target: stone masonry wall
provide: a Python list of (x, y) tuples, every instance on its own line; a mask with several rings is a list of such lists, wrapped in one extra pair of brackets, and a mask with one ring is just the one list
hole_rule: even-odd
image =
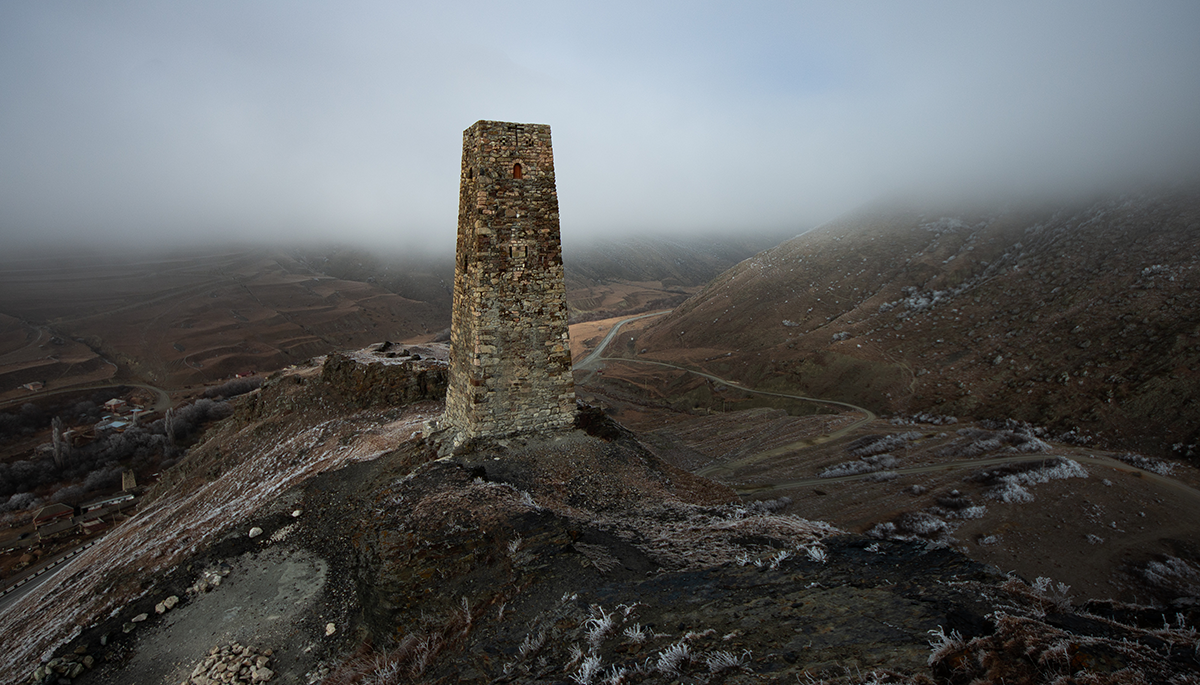
[(464, 132), (450, 361), (450, 373), (444, 421), (458, 432), (460, 439), (569, 429), (573, 422), (575, 402), (568, 334), (557, 197), (549, 125), (479, 121)]

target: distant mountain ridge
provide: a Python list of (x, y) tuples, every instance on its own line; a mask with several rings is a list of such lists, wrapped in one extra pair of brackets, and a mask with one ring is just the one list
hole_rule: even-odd
[(1133, 195), (1056, 206), (929, 210), (880, 206), (852, 214), (767, 250), (731, 268), (638, 338), (648, 358), (677, 357), (689, 348), (732, 352), (709, 367), (757, 386), (797, 388), (817, 396), (847, 400), (885, 412), (931, 411), (984, 418), (1013, 418), (1099, 436), (1113, 444), (1188, 457), (1197, 453), (1200, 412), (1200, 192), (1193, 190)]
[(709, 236), (687, 239), (680, 237), (646, 237), (616, 238), (600, 241), (574, 249), (564, 249), (564, 265), (569, 289), (615, 280), (632, 281), (662, 281), (665, 286), (697, 286), (705, 284), (735, 264), (775, 244), (783, 235), (768, 233), (753, 233), (734, 236)]

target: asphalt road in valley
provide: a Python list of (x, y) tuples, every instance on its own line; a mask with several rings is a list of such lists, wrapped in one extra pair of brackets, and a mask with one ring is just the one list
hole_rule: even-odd
[(596, 362), (602, 359), (602, 352), (625, 324), (637, 320), (664, 315), (669, 313), (673, 310), (664, 310), (656, 312), (648, 313), (629, 317), (615, 324), (604, 338), (595, 349), (578, 362), (573, 364), (573, 369), (582, 370), (590, 368), (594, 366)]

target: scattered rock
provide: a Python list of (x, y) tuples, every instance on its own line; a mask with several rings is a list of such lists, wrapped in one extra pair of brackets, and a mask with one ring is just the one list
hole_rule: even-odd
[(336, 631), (336, 626), (331, 622), (326, 624), (325, 631), (327, 636), (333, 635)]
[(204, 659), (195, 666), (185, 685), (214, 685), (218, 683), (258, 683), (270, 681), (275, 675), (274, 671), (267, 667), (272, 651), (268, 649), (260, 652), (251, 647), (241, 645), (237, 642), (212, 648)]
[(303, 510), (297, 509), (293, 510), (291, 514), (293, 518), (297, 518), (301, 516)]
[(131, 623), (138, 623), (146, 621), (148, 618), (148, 613), (140, 613), (131, 619)]
[(263, 530), (259, 527), (252, 527), (249, 532), (248, 537), (253, 538), (257, 537), (263, 533)]
[(207, 592), (211, 589), (220, 585), (224, 576), (228, 576), (231, 570), (228, 566), (222, 565), (217, 569), (207, 569), (202, 573), (200, 578), (187, 589), (188, 594), (198, 594)]
[(155, 612), (158, 614), (162, 614), (174, 608), (178, 604), (179, 600), (178, 596), (172, 595), (155, 605)]

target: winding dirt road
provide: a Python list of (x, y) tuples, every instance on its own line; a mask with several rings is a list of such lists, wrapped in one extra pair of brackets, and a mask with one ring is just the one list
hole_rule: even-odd
[[(744, 457), (724, 464), (706, 466), (694, 472), (698, 475), (710, 477), (723, 473), (727, 478), (738, 468), (749, 466), (806, 447), (837, 439), (877, 418), (876, 414), (865, 408), (843, 402), (779, 392), (756, 390), (712, 374), (665, 362), (634, 358), (602, 356), (604, 350), (625, 323), (670, 312), (661, 311), (632, 317), (616, 323), (600, 344), (576, 365), (578, 369), (593, 368), (599, 363), (613, 361), (658, 366), (692, 373), (743, 392), (837, 406), (861, 413), (863, 418), (826, 435), (800, 441)], [(1042, 461), (1057, 455), (1008, 455), (1008, 456), (920, 465), (890, 470), (899, 474), (924, 473), (979, 468), (990, 465)], [(1112, 458), (1073, 454), (1067, 458), (1083, 463), (1133, 474), (1162, 486), (1178, 490), (1200, 500), (1200, 491), (1177, 480), (1131, 466)], [(869, 477), (874, 474), (866, 473), (832, 478), (812, 478), (754, 485), (731, 485), (739, 495), (857, 480)]]

